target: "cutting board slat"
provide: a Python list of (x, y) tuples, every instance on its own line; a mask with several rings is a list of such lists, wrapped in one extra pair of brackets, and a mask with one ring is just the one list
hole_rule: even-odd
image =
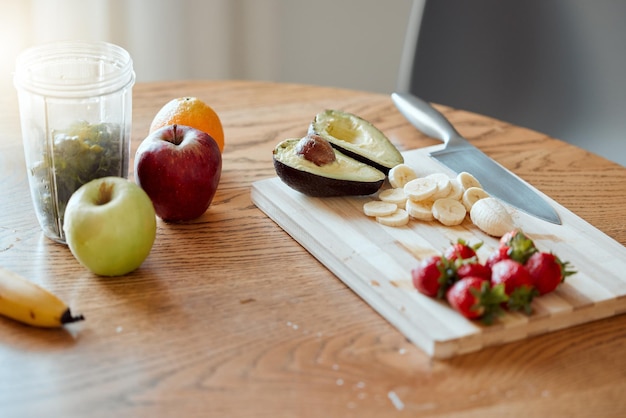
[[(570, 261), (578, 272), (551, 294), (536, 298), (533, 303), (534, 313), (530, 316), (518, 313), (508, 313), (491, 326), (468, 320), (451, 309), (445, 302), (432, 299), (418, 293), (412, 286), (410, 272), (420, 259), (438, 253), (452, 242), (462, 238), (472, 243), (484, 242), (477, 255), (483, 260), (498, 246), (498, 240), (483, 233), (468, 220), (456, 227), (446, 227), (436, 222), (411, 221), (408, 226), (398, 228), (383, 226), (362, 214), (362, 204), (376, 197), (309, 198), (291, 189), (275, 178), (254, 182), (251, 194), (254, 203), (374, 309), (430, 356), (444, 358), (479, 350), (484, 347), (506, 343), (626, 312), (626, 248), (574, 214), (547, 197), (562, 219), (563, 225), (551, 224), (517, 211), (513, 213), (516, 222), (535, 242), (540, 249), (553, 251), (563, 259)], [(422, 176), (439, 171), (455, 175), (427, 155), (438, 146), (403, 153), (406, 162)]]

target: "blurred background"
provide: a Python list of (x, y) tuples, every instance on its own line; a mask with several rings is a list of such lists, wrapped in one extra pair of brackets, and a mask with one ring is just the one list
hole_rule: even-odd
[(13, 88), (11, 78), (16, 54), (27, 46), (53, 40), (70, 39), (103, 40), (115, 43), (127, 49), (133, 58), (138, 82), (183, 79), (252, 79), (326, 85), (389, 93), (394, 89), (411, 0), (97, 0), (0, 0), (0, 64), (2, 88)]
[[(388, 94), (396, 89), (403, 49), (403, 43), (412, 9), (413, 0), (77, 0), (0, 0), (0, 91), (2, 95), (13, 95), (12, 74), (17, 54), (26, 47), (45, 42), (64, 39), (103, 40), (118, 44), (128, 50), (133, 58), (138, 82), (185, 79), (246, 79), (313, 84), (363, 90)], [(613, 106), (611, 111), (617, 113), (610, 135), (601, 135), (592, 125), (586, 126), (592, 133), (575, 128), (578, 137), (562, 138), (626, 166), (626, 137), (621, 131), (626, 121), (626, 109)], [(626, 103), (626, 83), (609, 91), (597, 92), (595, 114), (607, 106), (604, 97), (612, 96), (615, 103)], [(592, 27), (578, 26), (587, 40), (605, 25), (597, 18)], [(595, 7), (596, 2), (575, 0), (579, 7)], [(615, 46), (626, 58), (626, 45), (622, 42)], [(469, 108), (432, 99), (436, 102), (462, 108)], [(466, 100), (478, 100), (474, 93)]]

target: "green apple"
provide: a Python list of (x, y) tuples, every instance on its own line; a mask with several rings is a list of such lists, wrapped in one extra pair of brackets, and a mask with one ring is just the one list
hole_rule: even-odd
[(63, 228), (70, 251), (79, 262), (97, 275), (106, 276), (118, 276), (126, 274), (138, 268), (149, 255), (156, 236), (156, 214), (151, 200), (141, 187), (126, 179), (119, 177), (105, 177), (90, 181), (79, 188), (70, 198), (66, 208)]

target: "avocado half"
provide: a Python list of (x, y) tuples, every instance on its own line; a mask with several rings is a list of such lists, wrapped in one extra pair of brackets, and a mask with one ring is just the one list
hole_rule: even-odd
[(308, 133), (319, 135), (328, 141), (332, 146), (348, 156), (376, 168), (386, 174), (395, 166), (404, 162), (403, 156), (382, 132), (369, 122), (353, 114), (337, 110), (326, 110), (317, 114), (309, 127)]
[(378, 191), (383, 184), (386, 177), (385, 173), (371, 166), (346, 156), (334, 148), (335, 158), (333, 162), (319, 166), (306, 159), (295, 151), (301, 138), (291, 138), (283, 140), (273, 149), (273, 161), (275, 170), (279, 178), (288, 186), (306, 195), (314, 197), (327, 197), (369, 195)]

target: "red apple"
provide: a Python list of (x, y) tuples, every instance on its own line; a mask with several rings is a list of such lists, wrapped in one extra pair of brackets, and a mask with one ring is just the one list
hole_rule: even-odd
[(143, 188), (153, 202), (156, 214), (166, 222), (189, 221), (202, 215), (209, 207), (216, 192), (221, 175), (222, 163), (221, 151), (213, 138), (204, 132), (191, 127), (180, 125), (168, 125), (149, 134), (138, 147), (135, 157), (134, 173), (137, 184)]

